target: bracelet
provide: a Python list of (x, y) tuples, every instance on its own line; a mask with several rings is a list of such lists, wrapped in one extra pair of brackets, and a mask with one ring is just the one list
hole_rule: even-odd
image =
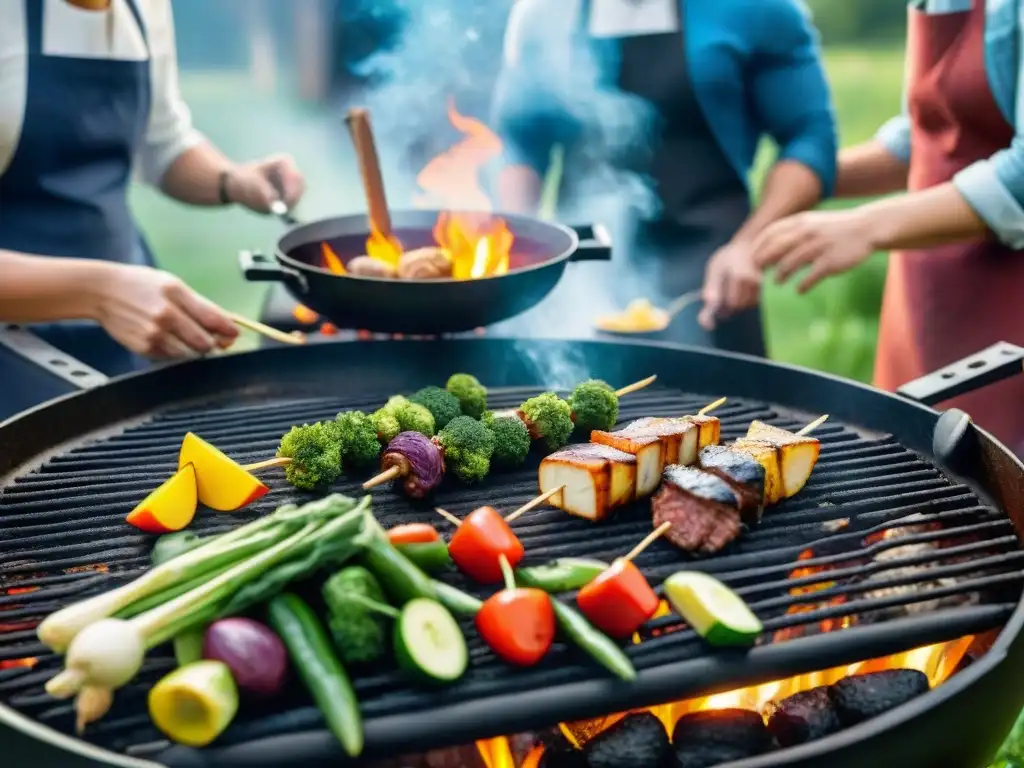
[(230, 171), (226, 170), (220, 172), (218, 183), (218, 192), (220, 204), (229, 205), (234, 202), (231, 198), (228, 191), (228, 182), (230, 175)]

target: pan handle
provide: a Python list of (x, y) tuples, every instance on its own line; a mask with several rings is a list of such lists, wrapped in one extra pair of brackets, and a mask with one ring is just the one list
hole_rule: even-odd
[(980, 352), (969, 356), (950, 365), (905, 384), (897, 390), (898, 394), (930, 406), (940, 403), (953, 397), (969, 393), (988, 385), (1013, 377), (1024, 372), (1024, 348), (1007, 342), (999, 342)]
[(299, 293), (304, 294), (308, 292), (308, 286), (305, 276), (295, 270), (280, 265), (273, 259), (258, 251), (241, 251), (238, 258), (241, 270), (246, 280), (252, 282), (281, 282)]
[(77, 389), (86, 390), (103, 385), (110, 380), (106, 375), (92, 368), (50, 344), (21, 326), (11, 324), (0, 327), (0, 344), (27, 361), (70, 384)]
[(575, 252), (569, 257), (569, 261), (606, 261), (612, 259), (612, 240), (607, 228), (599, 224), (591, 225), (569, 226), (579, 236), (579, 243)]

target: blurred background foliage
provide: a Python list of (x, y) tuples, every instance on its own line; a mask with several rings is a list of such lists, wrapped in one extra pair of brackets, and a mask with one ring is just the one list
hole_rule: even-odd
[[(444, 114), (448, 96), (456, 95), (461, 111), (482, 116), (498, 59), (505, 19), (511, 0), (204, 0), (175, 0), (182, 89), (199, 127), (229, 155), (240, 160), (279, 151), (291, 152), (306, 173), (309, 189), (299, 214), (311, 218), (362, 211), (364, 202), (340, 115), (347, 102), (372, 97), (384, 71), (401, 72), (405, 89), (381, 91), (373, 104), (376, 127), (389, 143), (400, 137), (406, 165), (454, 142)], [(834, 96), (843, 147), (865, 140), (901, 106), (906, 5), (900, 0), (808, 0), (824, 43), (825, 61)], [(871, 378), (886, 257), (878, 253), (863, 266), (800, 297), (787, 288), (766, 285), (764, 305), (771, 357), (865, 381)], [(133, 206), (163, 265), (224, 306), (250, 316), (257, 315), (266, 288), (242, 281), (236, 262), (238, 249), (272, 247), (281, 230), (275, 222), (238, 211), (187, 209), (145, 188), (133, 189)], [(390, 153), (382, 159), (391, 199), (401, 205), (411, 194), (408, 176), (395, 168)], [(1024, 718), (1001, 752), (998, 768), (1024, 768)], [(416, 37), (416, 58), (394, 58), (403, 37)], [(758, 174), (770, 163), (772, 149), (764, 148)], [(423, 36), (415, 27), (426, 24), (435, 33)]]

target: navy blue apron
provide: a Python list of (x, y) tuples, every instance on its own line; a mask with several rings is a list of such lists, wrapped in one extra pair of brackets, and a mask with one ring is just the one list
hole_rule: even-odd
[[(44, 0), (25, 0), (28, 52), (26, 105), (20, 139), (8, 168), (0, 176), (0, 248), (46, 256), (92, 259), (151, 266), (153, 259), (130, 214), (127, 197), (133, 159), (146, 131), (151, 103), (150, 62), (43, 55)], [(31, 327), (33, 331), (53, 345), (107, 375), (119, 375), (142, 367), (146, 362), (121, 347), (97, 324), (79, 321)], [(66, 391), (65, 386), (48, 374), (0, 356), (0, 420)], [(146, 30), (135, 0), (127, 2), (145, 40)]]

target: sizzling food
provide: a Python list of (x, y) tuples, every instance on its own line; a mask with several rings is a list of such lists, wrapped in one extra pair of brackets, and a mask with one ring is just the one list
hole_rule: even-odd
[(737, 537), (741, 529), (740, 513), (741, 501), (738, 493), (722, 478), (696, 468), (670, 464), (665, 470), (661, 488), (652, 500), (654, 528), (668, 522), (672, 525), (664, 537), (682, 550), (709, 553), (717, 552)]
[(539, 470), (539, 483), (542, 494), (561, 487), (561, 491), (550, 497), (549, 503), (574, 515), (591, 520), (604, 519), (612, 509), (632, 501), (636, 494), (638, 460), (634, 455), (605, 445), (586, 443), (569, 446), (546, 457), (541, 463)]

